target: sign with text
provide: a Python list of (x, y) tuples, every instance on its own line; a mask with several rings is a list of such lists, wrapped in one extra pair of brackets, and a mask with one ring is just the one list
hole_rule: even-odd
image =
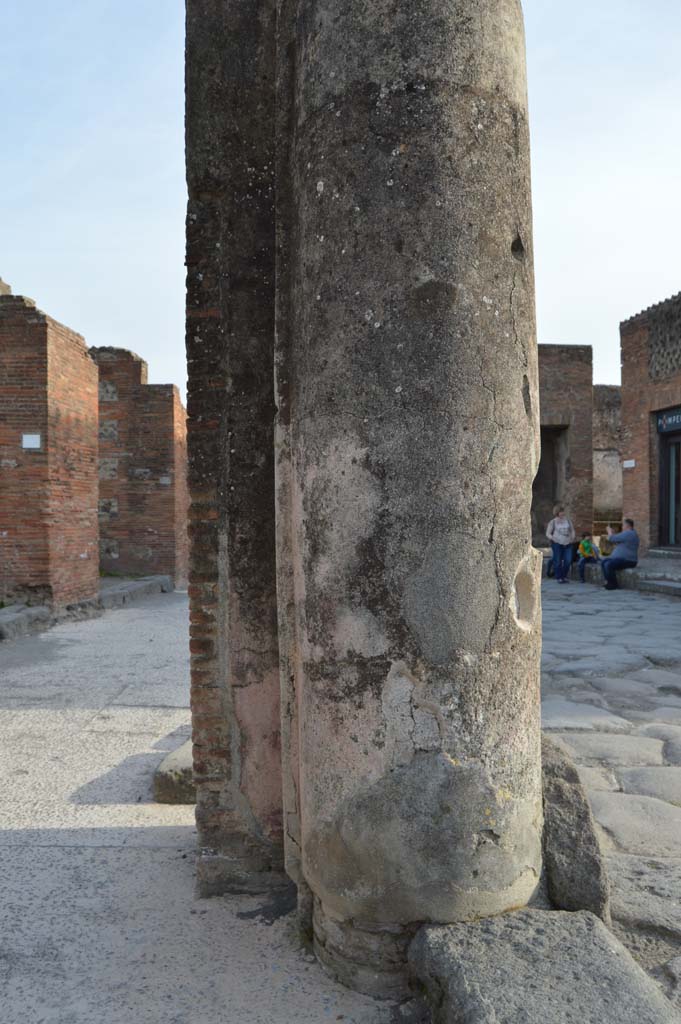
[(657, 414), (658, 428), (658, 433), (668, 433), (681, 432), (681, 407), (669, 410)]

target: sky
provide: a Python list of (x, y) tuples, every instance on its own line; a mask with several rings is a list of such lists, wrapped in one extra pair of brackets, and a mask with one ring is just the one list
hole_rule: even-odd
[[(89, 344), (130, 348), (148, 361), (150, 382), (185, 384), (183, 308), (184, 304), (183, 0), (32, 0), (0, 0), (0, 274), (17, 293), (31, 296), (43, 310), (83, 334)], [(681, 3), (669, 0), (524, 0), (528, 52), (539, 342), (593, 344), (596, 383), (619, 383), (619, 321), (681, 290), (679, 172), (681, 165)]]

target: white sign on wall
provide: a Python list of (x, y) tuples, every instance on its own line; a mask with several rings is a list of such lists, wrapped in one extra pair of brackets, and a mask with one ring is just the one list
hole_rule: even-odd
[(623, 469), (632, 469), (636, 467), (636, 460), (631, 459), (633, 460), (625, 460), (623, 463)]
[(41, 447), (41, 434), (22, 434), (22, 448), (29, 450), (39, 450)]

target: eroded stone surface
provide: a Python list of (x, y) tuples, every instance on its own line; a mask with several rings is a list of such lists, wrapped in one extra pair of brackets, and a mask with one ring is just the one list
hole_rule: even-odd
[(556, 731), (567, 730), (607, 732), (616, 733), (627, 733), (631, 731), (633, 725), (625, 719), (617, 716), (601, 708), (571, 700), (551, 698), (542, 702), (542, 729)]
[(664, 767), (662, 768), (640, 768), (618, 769), (617, 776), (625, 793), (634, 794), (656, 798), (681, 807), (681, 767)]
[(550, 897), (554, 905), (567, 911), (589, 910), (608, 923), (610, 919), (609, 902), (609, 885), (607, 871), (598, 840), (588, 800), (577, 771), (566, 750), (545, 735), (542, 739), (543, 789), (544, 803), (544, 863)]
[(601, 733), (595, 734), (561, 733), (559, 737), (571, 751), (578, 761), (587, 765), (631, 766), (644, 765), (661, 765), (663, 761), (663, 745), (662, 741), (646, 737), (613, 735)]
[(585, 912), (573, 913), (526, 911), (464, 926), (422, 929), (409, 950), (410, 963), (432, 999), (436, 1024), (579, 1024), (678, 1024), (678, 1016), (671, 1004), (606, 927), (594, 916)]
[(673, 806), (663, 801), (644, 796), (633, 796), (622, 793), (610, 793), (595, 791), (589, 794), (595, 818), (614, 840), (620, 850), (637, 855), (659, 857), (676, 857), (681, 849), (681, 808)]
[(291, 316), (281, 318), (278, 400), (285, 456), (278, 512), (286, 561), (293, 568), (284, 657), (284, 762), (294, 781), (284, 783), (293, 855), (318, 902), (315, 917), (318, 938), (330, 920), (338, 926), (332, 946), (337, 963), (354, 952), (346, 926), (407, 928), (424, 920), (459, 920), (523, 905), (538, 886), (541, 857), (541, 787), (539, 745), (539, 555), (530, 546), (531, 483), (538, 461), (538, 408), (524, 50), (520, 6), (513, 0), (475, 0), (461, 4), (368, 4), (361, 0), (303, 0), (284, 6), (284, 58), (291, 61), (289, 181), (281, 215), (294, 229), (283, 267)]
[(160, 803), (181, 804), (194, 804), (196, 800), (196, 789), (193, 777), (193, 764), (192, 743), (191, 739), (166, 756), (154, 773), (154, 792), (155, 800)]

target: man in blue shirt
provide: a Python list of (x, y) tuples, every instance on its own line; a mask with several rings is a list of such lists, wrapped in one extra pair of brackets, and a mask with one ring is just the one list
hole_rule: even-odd
[(602, 571), (606, 582), (604, 589), (609, 590), (619, 589), (616, 573), (622, 569), (633, 568), (637, 566), (640, 540), (634, 526), (634, 521), (630, 519), (625, 519), (623, 524), (624, 528), (622, 532), (616, 533), (608, 526), (607, 531), (610, 542), (615, 546), (612, 555), (602, 562)]

